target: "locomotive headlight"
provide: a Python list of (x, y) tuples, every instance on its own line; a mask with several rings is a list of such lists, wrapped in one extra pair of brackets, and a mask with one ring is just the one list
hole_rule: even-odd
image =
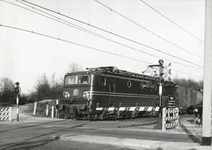
[(89, 99), (89, 95), (88, 92), (84, 92), (83, 94), (83, 98), (86, 99), (90, 100)]
[(63, 92), (63, 97), (66, 99), (70, 98), (70, 96), (69, 92), (65, 92), (67, 91)]
[(86, 92), (83, 93), (83, 98), (86, 99), (87, 99), (88, 95), (88, 93)]

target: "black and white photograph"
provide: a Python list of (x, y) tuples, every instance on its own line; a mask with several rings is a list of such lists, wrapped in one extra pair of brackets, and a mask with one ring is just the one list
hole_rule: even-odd
[(134, 150), (211, 150), (212, 118), (212, 0), (206, 0), (0, 0), (0, 146), (0, 150)]

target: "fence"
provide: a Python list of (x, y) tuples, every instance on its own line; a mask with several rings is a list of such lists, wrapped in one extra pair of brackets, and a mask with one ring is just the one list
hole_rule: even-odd
[(4, 108), (0, 108), (0, 121), (8, 121), (6, 120), (12, 121), (12, 117), (11, 113), (12, 115), (11, 108), (12, 107), (2, 107)]
[[(45, 104), (45, 110), (42, 110), (45, 112), (45, 116), (48, 117), (55, 118), (59, 118), (59, 116), (58, 103), (57, 101), (55, 107), (54, 105), (52, 106), (48, 105), (50, 104)], [(37, 113), (38, 106), (37, 108), (38, 103), (36, 101), (34, 104), (34, 111), (33, 115), (36, 115)]]
[(163, 108), (162, 117), (162, 130), (165, 131), (168, 129), (174, 128), (178, 128), (179, 126), (179, 108), (167, 108), (169, 109)]

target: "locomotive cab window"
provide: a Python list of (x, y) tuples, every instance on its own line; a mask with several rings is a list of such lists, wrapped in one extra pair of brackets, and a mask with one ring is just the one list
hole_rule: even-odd
[(89, 82), (89, 76), (85, 75), (68, 75), (70, 76), (66, 76), (65, 80), (65, 84), (67, 85), (76, 84), (88, 84)]

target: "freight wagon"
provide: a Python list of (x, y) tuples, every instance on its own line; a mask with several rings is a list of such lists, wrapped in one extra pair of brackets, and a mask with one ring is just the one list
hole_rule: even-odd
[(176, 101), (176, 107), (179, 107), (180, 111), (180, 114), (186, 113), (186, 109), (190, 106), (196, 105), (202, 102), (203, 98), (203, 95), (202, 90), (198, 89), (194, 89), (190, 87), (176, 86), (176, 95), (175, 93)]

